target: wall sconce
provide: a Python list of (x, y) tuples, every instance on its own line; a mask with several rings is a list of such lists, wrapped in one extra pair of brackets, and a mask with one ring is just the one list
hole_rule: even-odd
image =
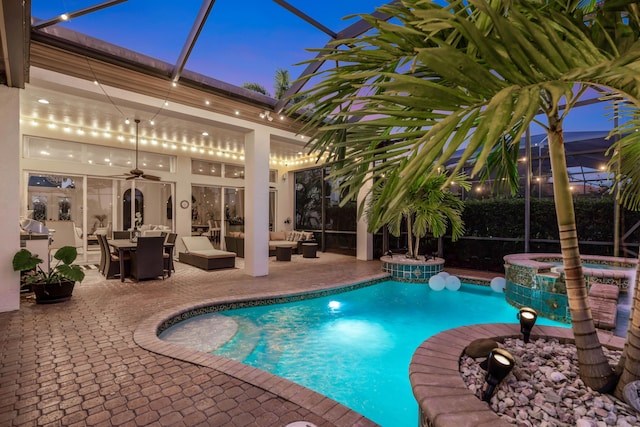
[(518, 311), (517, 317), (520, 321), (521, 331), (523, 335), (524, 342), (528, 344), (529, 340), (531, 331), (537, 319), (537, 314), (535, 310), (531, 308), (527, 307), (523, 307)]
[(489, 402), (497, 385), (508, 375), (515, 365), (515, 358), (510, 353), (503, 349), (498, 348), (494, 348), (490, 353), (487, 359), (487, 371), (485, 379), (487, 386), (483, 393), (482, 400), (486, 402)]

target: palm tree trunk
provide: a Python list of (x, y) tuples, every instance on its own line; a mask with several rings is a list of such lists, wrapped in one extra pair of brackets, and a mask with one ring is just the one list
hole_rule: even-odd
[(605, 356), (597, 335), (589, 306), (579, 250), (574, 208), (567, 167), (561, 122), (550, 116), (549, 121), (550, 127), (548, 131), (549, 151), (552, 171), (554, 195), (564, 269), (567, 293), (579, 365), (580, 375), (585, 384), (595, 390), (603, 392), (609, 392), (615, 383), (615, 376)]
[(640, 258), (639, 258), (635, 276), (633, 296), (633, 302), (629, 327), (627, 333), (627, 338), (623, 355), (621, 359), (621, 363), (623, 367), (621, 375), (615, 390), (615, 396), (622, 400), (622, 393), (625, 386), (629, 383), (640, 379), (640, 296), (639, 292), (640, 284)]
[(412, 221), (412, 215), (410, 212), (407, 216), (407, 226), (408, 252), (407, 256), (410, 258), (414, 258), (413, 251), (412, 227), (413, 226)]

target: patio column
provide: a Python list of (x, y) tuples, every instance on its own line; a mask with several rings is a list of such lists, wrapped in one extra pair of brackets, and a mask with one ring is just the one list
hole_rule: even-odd
[(245, 229), (245, 273), (254, 277), (268, 275), (268, 244), (269, 222), (269, 167), (270, 135), (266, 129), (259, 128), (245, 135)]
[(0, 85), (0, 117), (4, 118), (0, 122), (0, 141), (2, 141), (2, 151), (4, 160), (2, 176), (0, 183), (0, 200), (4, 200), (0, 205), (0, 216), (3, 220), (0, 224), (0, 232), (4, 239), (4, 243), (0, 248), (0, 312), (18, 310), (20, 306), (20, 296), (19, 273), (12, 270), (12, 263), (13, 255), (20, 249), (19, 233), (20, 197), (20, 125), (19, 116), (20, 108), (19, 89)]
[[(357, 226), (357, 243), (356, 241), (357, 248), (356, 255), (358, 260), (373, 260), (373, 234), (367, 231), (368, 223), (366, 216), (364, 215), (358, 219)], [(368, 199), (367, 193), (371, 188), (373, 182), (369, 179), (362, 187), (359, 192), (357, 201), (358, 207), (366, 199)]]

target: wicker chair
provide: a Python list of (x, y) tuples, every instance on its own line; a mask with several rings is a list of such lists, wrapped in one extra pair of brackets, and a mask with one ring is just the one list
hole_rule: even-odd
[[(106, 236), (102, 234), (96, 235), (101, 248), (101, 273), (108, 279), (114, 279), (116, 276), (120, 277), (121, 273), (126, 276), (129, 270), (130, 260), (129, 255), (124, 255), (125, 272), (120, 272), (120, 259), (118, 255), (111, 253)], [(104, 265), (103, 263), (104, 258)]]
[[(163, 257), (164, 266), (164, 270), (167, 272), (169, 277), (171, 276), (171, 271), (175, 271), (173, 260), (173, 253), (174, 247), (165, 247)], [(177, 233), (169, 233), (166, 237), (165, 244), (175, 244), (177, 237)]]
[(160, 277), (164, 278), (164, 260), (163, 255), (164, 251), (163, 247), (165, 238), (160, 236), (138, 238), (136, 250), (131, 252), (131, 274), (135, 280), (154, 279)]
[(131, 237), (131, 232), (129, 231), (113, 231), (113, 238), (116, 239), (130, 239)]

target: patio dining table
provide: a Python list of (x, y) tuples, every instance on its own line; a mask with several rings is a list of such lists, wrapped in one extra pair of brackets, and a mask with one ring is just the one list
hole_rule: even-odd
[[(124, 282), (125, 274), (124, 260), (124, 256), (125, 252), (129, 252), (135, 250), (137, 246), (137, 241), (132, 241), (128, 239), (112, 239), (108, 240), (108, 244), (113, 248), (117, 250), (118, 252), (120, 267), (120, 274), (121, 282)], [(173, 266), (173, 251), (175, 244), (165, 242), (163, 245), (166, 251), (168, 249), (169, 256), (169, 260), (168, 277), (172, 276), (171, 275), (171, 271)]]

